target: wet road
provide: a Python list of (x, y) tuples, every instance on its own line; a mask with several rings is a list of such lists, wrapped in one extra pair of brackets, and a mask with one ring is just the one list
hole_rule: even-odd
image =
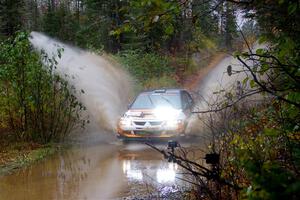
[[(96, 142), (92, 144), (74, 147), (59, 153), (52, 157), (46, 160), (33, 165), (25, 169), (18, 171), (11, 175), (0, 177), (0, 199), (26, 200), (49, 199), (119, 199), (126, 197), (130, 197), (142, 195), (147, 195), (160, 192), (165, 193), (177, 190), (177, 186), (188, 186), (187, 183), (180, 181), (180, 170), (176, 164), (166, 162), (160, 153), (141, 143), (134, 143), (124, 144), (120, 141), (116, 141), (111, 143), (103, 142)], [(155, 144), (162, 149), (166, 149), (166, 143)], [(181, 144), (190, 149), (197, 148), (190, 144)]]

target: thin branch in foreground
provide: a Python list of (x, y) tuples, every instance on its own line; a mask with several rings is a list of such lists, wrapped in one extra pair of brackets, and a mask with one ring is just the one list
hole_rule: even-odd
[(291, 104), (299, 108), (300, 108), (300, 104), (296, 102), (289, 100), (280, 95), (279, 95), (274, 91), (271, 90), (265, 85), (259, 81), (256, 75), (249, 65), (239, 56), (237, 56), (237, 58), (249, 71), (252, 76), (253, 79), (256, 84), (261, 88), (261, 92), (266, 92), (278, 98), (278, 99), (290, 104)]
[[(197, 178), (203, 177), (208, 179), (209, 180), (213, 180), (219, 183), (220, 184), (228, 186), (237, 190), (241, 190), (242, 189), (241, 187), (222, 178), (214, 171), (202, 166), (197, 163), (187, 159), (180, 156), (178, 156), (171, 152), (167, 152), (163, 150), (161, 150), (153, 145), (148, 143), (145, 144), (149, 146), (159, 152), (167, 159), (171, 158), (171, 160), (172, 160), (181, 167), (191, 173), (191, 175)], [(202, 169), (200, 171), (196, 171), (190, 167), (189, 166), (190, 165), (191, 165), (200, 169)], [(185, 164), (189, 165), (187, 167)]]
[(211, 109), (202, 111), (194, 111), (191, 113), (199, 114), (210, 113), (215, 112), (219, 112), (228, 108), (231, 107), (236, 104), (243, 99), (249, 96), (251, 96), (255, 94), (258, 94), (264, 91), (260, 90), (254, 90), (241, 96), (236, 100), (231, 103), (228, 104), (220, 108), (215, 109)]

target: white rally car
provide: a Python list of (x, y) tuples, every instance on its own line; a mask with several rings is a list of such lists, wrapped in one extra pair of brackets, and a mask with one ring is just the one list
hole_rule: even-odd
[(117, 131), (118, 137), (127, 139), (132, 138), (167, 138), (185, 135), (185, 130), (187, 123), (187, 121), (191, 115), (194, 102), (190, 94), (185, 89), (161, 89), (159, 90), (153, 90), (140, 93), (129, 107), (128, 111), (120, 118), (117, 127)]

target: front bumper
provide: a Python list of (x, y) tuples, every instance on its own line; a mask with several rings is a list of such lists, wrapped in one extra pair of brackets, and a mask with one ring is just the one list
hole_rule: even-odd
[(184, 123), (182, 123), (175, 129), (170, 130), (158, 129), (139, 129), (123, 130), (118, 124), (117, 131), (117, 136), (120, 138), (168, 138), (175, 137), (179, 136), (184, 133), (184, 129), (185, 129)]

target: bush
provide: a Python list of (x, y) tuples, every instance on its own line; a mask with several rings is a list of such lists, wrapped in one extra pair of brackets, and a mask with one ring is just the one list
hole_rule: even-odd
[(242, 194), (249, 199), (297, 199), (300, 190), (299, 171), (299, 150), (299, 138), (292, 137), (299, 134), (294, 129), (289, 130), (286, 125), (299, 121), (294, 119), (293, 122), (286, 122), (282, 125), (282, 120), (284, 109), (278, 107), (281, 103), (273, 100), (273, 104), (267, 104), (268, 107), (261, 107), (258, 109), (254, 109), (248, 113), (249, 118), (244, 121), (244, 125), (237, 131), (233, 134), (229, 144), (226, 149), (228, 158), (228, 162), (223, 173), (227, 175), (231, 173), (238, 177), (241, 184), (247, 189)]
[(144, 88), (149, 89), (166, 88), (170, 88), (178, 86), (176, 80), (171, 77), (165, 75), (161, 77), (155, 77), (147, 80), (144, 84)]
[[(137, 81), (142, 83), (142, 85), (147, 85), (147, 87), (150, 87), (154, 81), (158, 81), (156, 85), (158, 87), (164, 86), (168, 87), (172, 85), (176, 82), (173, 78), (175, 73), (175, 68), (170, 65), (170, 61), (166, 56), (162, 56), (155, 53), (145, 53), (138, 51), (131, 50), (127, 51), (120, 52), (117, 56), (117, 58), (124, 66), (137, 80)], [(162, 85), (158, 84), (162, 82)], [(162, 76), (162, 80), (159, 80), (161, 78)]]
[[(67, 81), (63, 80), (60, 76), (56, 74), (54, 70), (57, 62), (54, 58), (50, 58), (44, 53), (38, 54), (32, 51), (28, 38), (28, 34), (20, 32), (15, 38), (8, 39), (0, 44), (0, 61), (1, 65), (0, 70), (0, 123), (1, 127), (8, 127), (19, 140), (32, 140), (38, 142), (46, 143), (50, 141), (63, 139), (78, 125), (84, 125), (86, 121), (81, 119), (81, 113), (85, 108), (75, 97), (75, 88), (70, 86)], [(61, 49), (57, 54), (60, 58)]]

